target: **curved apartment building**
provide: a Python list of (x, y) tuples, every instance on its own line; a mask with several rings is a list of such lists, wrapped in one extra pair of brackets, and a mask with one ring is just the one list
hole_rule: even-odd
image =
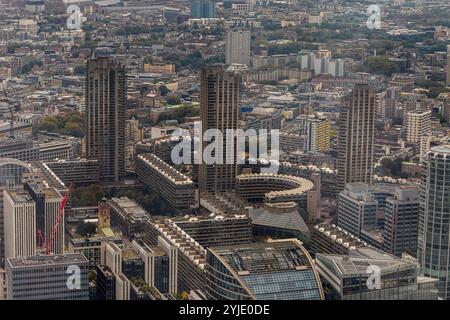
[(314, 185), (310, 180), (294, 176), (277, 174), (260, 173), (258, 174), (242, 174), (236, 177), (236, 189), (239, 196), (250, 202), (265, 202), (272, 203), (293, 201), (293, 202), (306, 204), (307, 192), (313, 189)]

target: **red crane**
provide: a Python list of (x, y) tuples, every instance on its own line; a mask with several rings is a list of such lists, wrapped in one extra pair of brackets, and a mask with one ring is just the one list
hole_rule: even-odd
[(55, 223), (52, 227), (50, 231), (50, 233), (48, 241), (47, 242), (44, 235), (43, 239), (43, 243), (45, 247), (45, 254), (50, 256), (51, 252), (52, 246), (54, 239), (55, 239), (57, 230), (60, 224), (62, 219), (64, 216), (64, 210), (67, 203), (70, 195), (72, 191), (72, 182), (69, 186), (68, 190), (62, 201), (60, 205), (59, 211), (59, 215), (58, 215)]
[(45, 235), (41, 232), (43, 231), (39, 229), (38, 232), (38, 244), (39, 248), (41, 248), (45, 249), (45, 240), (46, 242)]

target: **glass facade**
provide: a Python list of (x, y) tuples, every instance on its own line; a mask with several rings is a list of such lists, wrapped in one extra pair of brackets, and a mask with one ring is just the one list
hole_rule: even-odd
[(321, 300), (320, 291), (312, 269), (307, 269), (309, 270), (279, 272), (271, 274), (242, 276), (244, 282), (254, 293), (257, 297), (257, 299), (266, 300)]
[(257, 244), (245, 246), (234, 246), (208, 249), (206, 259), (206, 290), (209, 298), (221, 300), (247, 300), (251, 299), (264, 300), (318, 300), (323, 299), (322, 287), (317, 273), (314, 268), (310, 257), (304, 249), (290, 241), (281, 241), (272, 246), (271, 243)]
[(423, 275), (439, 279), (439, 295), (444, 299), (450, 299), (450, 268), (449, 270), (450, 242), (449, 234), (450, 228), (450, 146), (440, 146), (432, 148), (426, 156), (424, 167), (423, 177), (421, 188), (419, 223), (418, 252), (418, 257), (422, 270)]
[(169, 256), (159, 256), (155, 257), (155, 287), (162, 293), (169, 293), (170, 270), (170, 261)]
[(0, 159), (0, 185), (4, 185), (17, 184), (21, 182), (22, 174), (25, 172), (31, 172), (31, 167), (27, 164), (23, 162), (19, 161), (15, 159)]
[[(15, 258), (7, 259), (6, 267), (8, 287), (8, 299), (13, 300), (89, 300), (88, 263), (86, 258), (79, 254), (65, 254), (67, 255), (37, 256), (26, 258)], [(67, 285), (71, 280), (69, 277), (76, 274), (72, 271), (74, 266), (79, 267), (79, 288), (71, 288)]]
[(193, 18), (214, 18), (216, 14), (215, 3), (214, 1), (210, 0), (190, 0), (190, 4), (191, 16)]
[[(399, 258), (371, 248), (357, 249), (348, 255), (316, 254), (316, 265), (321, 277), (324, 288), (326, 299), (335, 300), (437, 300), (437, 283), (436, 279), (418, 277), (418, 267), (417, 263)], [(379, 288), (375, 282), (377, 278), (370, 267), (378, 267), (380, 271)]]

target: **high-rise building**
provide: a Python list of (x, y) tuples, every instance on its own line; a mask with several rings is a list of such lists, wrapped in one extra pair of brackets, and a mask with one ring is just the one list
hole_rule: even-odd
[(358, 183), (348, 183), (345, 188), (338, 196), (338, 226), (358, 237), (361, 237), (362, 230), (367, 229), (373, 229), (376, 225), (378, 203), (373, 195), (369, 190), (368, 185), (360, 182)]
[(32, 169), (30, 165), (16, 159), (4, 158), (0, 158), (0, 268), (4, 266), (5, 260), (5, 244), (4, 221), (3, 191), (4, 190), (8, 190), (13, 191), (21, 182), (23, 172), (24, 173), (30, 173)]
[(314, 152), (312, 153), (321, 152), (325, 152), (329, 151), (330, 147), (330, 128), (331, 124), (329, 119), (325, 117), (315, 117), (313, 118), (308, 118), (306, 122), (306, 133), (307, 137), (305, 146), (307, 152)]
[(371, 184), (373, 175), (374, 141), (375, 105), (375, 96), (373, 91), (366, 85), (356, 85), (351, 94), (342, 99), (339, 120), (338, 152), (337, 165), (338, 174), (337, 179), (337, 190), (338, 192), (344, 189), (346, 183), (353, 182), (363, 182)]
[(388, 197), (386, 200), (386, 208), (384, 222), (384, 229), (383, 244), (384, 250), (396, 256), (400, 256), (405, 252), (415, 255), (417, 251), (417, 240), (418, 224), (419, 204), (418, 191), (417, 187), (411, 186), (397, 186), (393, 197)]
[(418, 111), (412, 111), (407, 113), (406, 120), (406, 140), (409, 142), (420, 143), (422, 137), (426, 136), (430, 133), (431, 129), (431, 110), (426, 111), (422, 111), (416, 110)]
[(7, 283), (7, 291), (8, 299), (13, 300), (89, 300), (88, 275), (88, 260), (81, 254), (65, 254), (63, 255), (40, 255), (23, 258), (19, 257), (15, 258), (8, 258), (6, 263)]
[(450, 45), (448, 45), (447, 48), (447, 58), (446, 75), (446, 80), (447, 86), (450, 86)]
[(216, 5), (215, 0), (190, 0), (190, 5), (191, 17), (194, 18), (214, 18), (216, 14), (216, 10), (215, 7)]
[(126, 75), (125, 67), (119, 63), (112, 60), (107, 57), (98, 57), (94, 59), (88, 60), (87, 69), (85, 93), (86, 105), (86, 154), (88, 158), (98, 160), (100, 171), (100, 179), (108, 181), (118, 181), (125, 176), (125, 124), (126, 102)]
[[(204, 67), (201, 71), (200, 113), (202, 125), (202, 135), (209, 129), (218, 129), (222, 134), (223, 140), (214, 141), (218, 147), (214, 156), (216, 160), (214, 164), (209, 164), (202, 160), (199, 172), (199, 187), (200, 191), (216, 193), (233, 189), (238, 169), (236, 155), (237, 136), (227, 146), (226, 139), (226, 133), (227, 129), (237, 130), (239, 126), (239, 109), (241, 77), (233, 72), (224, 71), (223, 67), (218, 65)], [(206, 148), (209, 143), (203, 139), (202, 151)], [(221, 155), (219, 149), (223, 150)], [(231, 164), (226, 162), (234, 162)]]
[(36, 207), (35, 203), (28, 192), (10, 191), (3, 190), (4, 212), (5, 242), (5, 258), (26, 257), (36, 255)]
[(423, 275), (439, 279), (439, 295), (444, 299), (450, 299), (450, 275), (448, 271), (450, 252), (450, 221), (448, 217), (450, 205), (450, 191), (449, 187), (450, 181), (450, 145), (432, 147), (426, 155), (424, 161), (420, 197), (418, 237), (418, 248), (417, 257), (421, 267), (421, 271)]
[(250, 65), (250, 50), (251, 32), (247, 30), (229, 30), (226, 35), (226, 64), (239, 64)]
[(50, 252), (56, 254), (60, 254), (64, 253), (64, 236), (65, 230), (64, 219), (64, 215), (60, 216), (60, 208), (63, 197), (55, 188), (44, 188), (33, 182), (27, 182), (25, 185), (26, 192), (27, 190), (35, 203), (36, 211), (36, 232), (42, 235), (41, 243), (38, 238), (38, 245), (42, 245), (44, 244), (42, 239), (47, 239), (44, 241), (48, 244), (52, 243), (49, 248)]
[(393, 87), (388, 87), (382, 101), (381, 102), (382, 106), (381, 107), (381, 114), (383, 118), (387, 119), (391, 119), (391, 120), (395, 118), (397, 114), (397, 106), (399, 102), (400, 98), (400, 92), (399, 88)]

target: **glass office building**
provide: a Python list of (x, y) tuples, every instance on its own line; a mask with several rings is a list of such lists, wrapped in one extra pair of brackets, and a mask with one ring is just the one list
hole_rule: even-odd
[(216, 14), (216, 12), (215, 5), (216, 5), (215, 1), (211, 0), (190, 0), (190, 5), (191, 17), (194, 18), (214, 18)]
[(88, 269), (88, 261), (82, 254), (74, 254), (46, 255), (42, 255), (25, 258), (8, 258), (6, 264), (7, 284), (8, 282), (7, 295), (9, 300), (89, 300)]
[(325, 294), (326, 300), (438, 300), (437, 279), (422, 277), (418, 277), (419, 272), (417, 262), (413, 259), (403, 259), (370, 247), (361, 247), (351, 251), (349, 255), (316, 253), (315, 263), (321, 278)]
[(262, 243), (208, 248), (206, 259), (206, 289), (209, 299), (226, 300), (323, 300), (323, 293), (318, 274), (313, 265), (311, 257), (298, 239), (284, 239)]
[(423, 179), (421, 185), (419, 213), (418, 242), (418, 257), (423, 275), (439, 279), (439, 295), (444, 299), (450, 299), (450, 273), (449, 269), (450, 257), (450, 151), (450, 145), (434, 147), (426, 154), (423, 167)]

